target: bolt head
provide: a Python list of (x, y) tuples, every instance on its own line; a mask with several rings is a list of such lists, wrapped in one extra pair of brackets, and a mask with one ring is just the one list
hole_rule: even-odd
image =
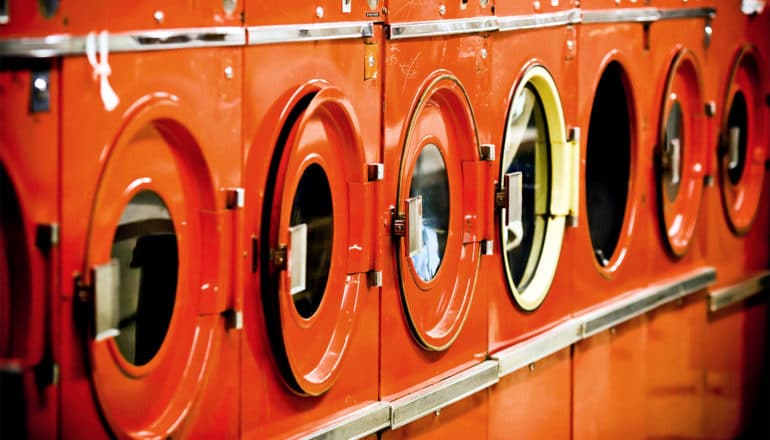
[(233, 66), (227, 66), (226, 68), (225, 66), (224, 72), (226, 79), (232, 79), (234, 76), (234, 71), (232, 67)]
[(161, 24), (163, 21), (165, 17), (165, 15), (163, 11), (159, 10), (153, 14), (153, 17), (157, 24)]
[(316, 17), (320, 19), (321, 18), (323, 18), (324, 14), (324, 9), (322, 6), (318, 6), (316, 9), (315, 14), (316, 12)]
[(446, 14), (446, 6), (444, 5), (440, 5), (439, 12), (439, 14), (443, 16), (444, 15)]
[(33, 83), (33, 87), (36, 93), (43, 94), (41, 93), (46, 93), (48, 90), (48, 81), (47, 81), (43, 78), (36, 78)]

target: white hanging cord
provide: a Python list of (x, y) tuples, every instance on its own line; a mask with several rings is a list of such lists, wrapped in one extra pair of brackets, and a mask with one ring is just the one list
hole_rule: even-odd
[(109, 46), (109, 36), (107, 31), (101, 31), (98, 36), (98, 44), (99, 56), (97, 62), (97, 35), (93, 32), (89, 33), (86, 39), (86, 54), (89, 62), (93, 68), (93, 77), (100, 80), (100, 91), (102, 100), (106, 111), (110, 112), (116, 108), (119, 102), (119, 98), (111, 86), (108, 79), (112, 72), (111, 68), (108, 62)]

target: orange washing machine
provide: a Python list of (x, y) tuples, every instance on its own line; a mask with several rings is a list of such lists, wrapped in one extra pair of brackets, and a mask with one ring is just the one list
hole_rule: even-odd
[(491, 76), (488, 32), (496, 29), (491, 2), (484, 0), (449, 2), (435, 0), (428, 2), (388, 1), (383, 5), (387, 8), (384, 50), (383, 123), (384, 203), (379, 207), (383, 222), (379, 232), (383, 237), (383, 287), (380, 305), (380, 399), (392, 401), (391, 430), (384, 432), (383, 437), (432, 437), (472, 431), (483, 438), (487, 423), (487, 392), (475, 393), (497, 380), (496, 363), (487, 360), (487, 292), (479, 287), (479, 264), (490, 233), (486, 228), (486, 213), (492, 194), (483, 190), (492, 170), (491, 149), (485, 146), (490, 134), (488, 96)]
[(499, 30), (491, 36), (492, 76), (490, 98), (490, 119), (493, 123), (491, 141), (497, 148), (492, 180), (485, 182), (487, 192), (497, 193), (496, 205), (488, 208), (487, 229), (493, 231), (494, 256), (482, 258), (478, 289), (489, 294), (489, 351), (502, 364), (500, 382), (490, 389), (490, 438), (509, 438), (514, 426), (516, 434), (528, 438), (565, 438), (570, 436), (571, 362), (569, 344), (524, 359), (517, 355), (533, 338), (564, 322), (572, 314), (572, 243), (577, 217), (579, 154), (576, 124), (577, 97), (576, 18), (580, 17), (569, 1), (538, 4), (497, 1), (495, 11)]
[[(578, 28), (577, 48), (578, 52), (577, 118), (581, 133), (581, 167), (578, 227), (574, 233), (573, 266), (573, 308), (582, 321), (578, 331), (584, 339), (573, 347), (573, 403), (572, 414), (574, 438), (615, 437), (627, 432), (643, 432), (644, 403), (642, 397), (644, 323), (637, 317), (650, 299), (646, 289), (652, 276), (653, 262), (648, 258), (654, 251), (653, 234), (657, 233), (656, 218), (649, 215), (647, 205), (655, 203), (657, 193), (650, 193), (648, 186), (652, 165), (647, 127), (655, 120), (646, 113), (659, 99), (649, 85), (649, 69), (652, 59), (646, 40), (646, 27), (643, 22), (656, 11), (640, 2), (605, 0), (587, 0), (580, 3), (582, 20)], [(613, 408), (611, 417), (605, 417), (605, 408)]]
[(706, 312), (702, 293), (717, 278), (715, 269), (706, 258), (708, 218), (705, 197), (712, 180), (709, 171), (712, 162), (708, 140), (713, 118), (706, 100), (704, 62), (715, 54), (712, 44), (714, 10), (697, 6), (703, 3), (676, 2), (661, 9), (661, 14), (679, 14), (679, 18), (670, 20), (662, 19), (650, 25), (649, 36), (654, 96), (650, 108), (644, 112), (652, 116), (647, 144), (651, 151), (652, 164), (647, 193), (655, 195), (647, 206), (647, 215), (657, 219), (657, 231), (652, 238), (656, 245), (650, 249), (649, 257), (654, 263), (655, 277), (662, 279), (676, 277), (686, 280), (690, 286), (686, 292), (695, 294), (647, 314), (646, 338), (642, 348), (644, 371), (643, 391), (645, 410), (644, 428), (647, 436), (703, 437), (709, 434), (704, 431), (702, 375), (706, 343), (705, 337)]
[[(40, 200), (36, 209), (50, 209), (51, 219), (59, 218), (59, 261), (51, 270), (61, 280), (52, 295), (50, 318), (39, 315), (34, 321), (53, 325), (53, 362), (58, 372), (58, 435), (64, 437), (178, 436), (193, 432), (213, 436), (234, 436), (237, 432), (237, 333), (228, 332), (222, 312), (228, 309), (232, 292), (228, 279), (236, 213), (226, 208), (227, 189), (240, 186), (240, 124), (241, 65), (241, 49), (227, 47), (245, 42), (244, 29), (227, 25), (237, 24), (237, 13), (224, 11), (222, 2), (208, 1), (191, 8), (179, 4), (158, 10), (148, 2), (140, 2), (135, 9), (153, 11), (144, 18), (112, 28), (91, 27), (98, 23), (109, 23), (115, 11), (105, 5), (63, 4), (50, 23), (68, 33), (49, 38), (46, 27), (34, 28), (38, 13), (19, 2), (10, 3), (9, 36), (2, 41), (3, 56), (50, 58), (49, 77), (51, 119), (44, 128), (45, 114), (31, 116), (44, 131), (18, 131), (33, 140), (45, 139), (46, 146), (36, 158), (40, 176), (31, 184), (17, 180), (26, 166), (17, 162), (12, 169), (21, 209), (27, 210), (26, 192), (58, 198), (59, 202)], [(21, 87), (29, 82), (22, 76), (13, 81)], [(8, 150), (9, 160), (16, 160), (15, 146)], [(44, 190), (49, 178), (56, 185)]]
[(377, 230), (382, 171), (380, 146), (382, 58), (382, 27), (373, 23), (380, 15), (378, 2), (306, 2), (289, 5), (251, 1), (245, 3), (248, 44), (245, 53), (243, 164), (245, 204), (242, 234), (243, 278), (239, 285), (238, 302), (243, 315), (241, 354), (241, 436), (248, 438), (270, 438), (302, 435), (359, 436), (375, 432), (389, 424), (389, 406), (378, 401), (380, 284), (380, 235)]
[(57, 420), (58, 374), (54, 356), (58, 341), (53, 310), (57, 285), (56, 266), (58, 259), (59, 215), (58, 211), (59, 173), (58, 156), (60, 83), (55, 61), (9, 57), (5, 50), (0, 49), (0, 391), (0, 436), (7, 438), (49, 438), (55, 436)]
[(707, 89), (715, 110), (709, 143), (714, 183), (707, 191), (708, 233), (707, 257), (718, 269), (718, 281), (710, 293), (709, 313), (705, 336), (712, 348), (705, 355), (705, 409), (706, 429), (720, 436), (757, 435), (757, 430), (766, 432), (767, 390), (768, 328), (767, 295), (754, 296), (766, 290), (768, 280), (768, 207), (770, 194), (766, 170), (770, 134), (767, 129), (770, 118), (767, 105), (768, 84), (768, 32), (770, 21), (767, 6), (762, 13), (741, 10), (751, 2), (736, 2), (718, 6), (714, 27), (713, 47), (719, 55), (707, 61)]

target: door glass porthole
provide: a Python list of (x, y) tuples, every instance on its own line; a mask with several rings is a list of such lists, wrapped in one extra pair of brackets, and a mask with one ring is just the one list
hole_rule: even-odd
[(630, 182), (631, 162), (631, 124), (629, 108), (622, 69), (617, 62), (613, 62), (605, 70), (601, 77), (596, 90), (589, 123), (585, 162), (585, 197), (587, 209), (587, 221), (595, 258), (599, 265), (605, 267), (609, 266), (616, 253), (625, 219)]
[(701, 96), (699, 76), (696, 60), (690, 52), (682, 51), (675, 58), (670, 69), (664, 90), (660, 122), (658, 146), (656, 150), (659, 210), (662, 232), (669, 249), (673, 255), (679, 257), (686, 253), (693, 235), (699, 215), (706, 155), (703, 138), (704, 127), (698, 114), (703, 106)]
[(728, 222), (734, 233), (741, 235), (748, 232), (759, 208), (764, 176), (768, 134), (765, 124), (767, 109), (763, 102), (761, 90), (762, 75), (753, 52), (749, 49), (744, 49), (737, 57), (730, 75), (726, 93), (721, 130), (719, 154), (719, 167), (722, 198)]
[(114, 338), (121, 355), (130, 363), (139, 366), (148, 363), (159, 350), (166, 336), (173, 312), (176, 296), (178, 272), (178, 258), (177, 241), (171, 216), (166, 206), (157, 194), (151, 191), (142, 191), (132, 198), (124, 210), (114, 236), (111, 251), (111, 258), (117, 260), (119, 267), (118, 301), (120, 313), (118, 325), (119, 334)]
[[(567, 215), (573, 202), (565, 196), (572, 193), (574, 181), (570, 176), (577, 171), (570, 169), (578, 162), (573, 160), (573, 147), (566, 141), (566, 129), (559, 95), (554, 82), (547, 70), (541, 66), (534, 66), (525, 72), (512, 96), (504, 134), (499, 183), (503, 202), (499, 216), (503, 252), (502, 256), (508, 284), (516, 304), (523, 310), (531, 311), (539, 307), (546, 297), (558, 264)], [(557, 167), (562, 173), (553, 173)]]
[(332, 252), (332, 245), (334, 238), (332, 203), (332, 197), (328, 180), (322, 168), (318, 164), (313, 164), (304, 171), (297, 188), (292, 205), (291, 216), (291, 227), (296, 228), (302, 226), (306, 228), (306, 258), (305, 283), (299, 282), (292, 292), (292, 299), (299, 314), (304, 318), (310, 318), (317, 310), (324, 294), (331, 264)]
[(409, 191), (410, 198), (420, 196), (422, 201), (422, 214), (423, 226), (421, 234), (423, 246), (421, 251), (411, 256), (415, 271), (423, 281), (430, 281), (435, 277), (443, 258), (447, 240), (449, 224), (449, 185), (445, 162), (437, 146), (432, 144), (427, 144), (418, 157), (412, 175), (412, 179)]

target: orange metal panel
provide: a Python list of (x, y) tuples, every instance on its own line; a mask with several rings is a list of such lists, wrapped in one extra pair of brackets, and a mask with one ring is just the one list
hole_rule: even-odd
[(455, 438), (459, 437), (488, 438), (488, 424), (490, 413), (488, 392), (485, 390), (446, 407), (434, 413), (428, 415), (396, 430), (386, 430), (380, 433), (380, 438), (387, 439), (398, 439), (402, 438), (415, 439)]

